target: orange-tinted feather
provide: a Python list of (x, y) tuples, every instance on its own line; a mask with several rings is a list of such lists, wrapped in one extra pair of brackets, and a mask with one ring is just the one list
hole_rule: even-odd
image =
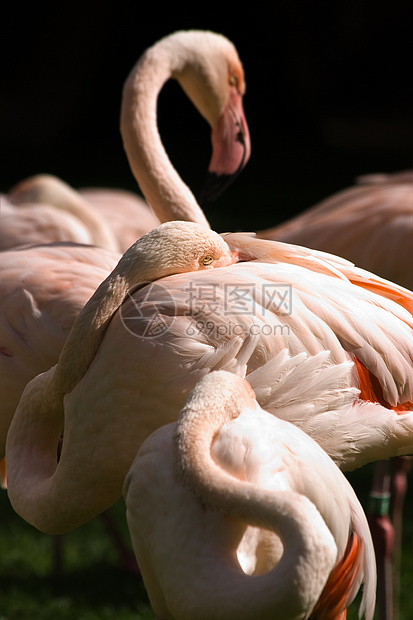
[(377, 402), (387, 408), (392, 409), (397, 413), (403, 413), (407, 410), (411, 409), (413, 406), (412, 402), (398, 403), (396, 408), (391, 407), (389, 403), (384, 399), (382, 387), (376, 376), (370, 371), (358, 360), (354, 357), (354, 362), (358, 373), (360, 393), (360, 399), (373, 402)]
[(343, 556), (331, 573), (329, 577), (322, 593), (310, 617), (313, 620), (345, 620), (347, 616), (346, 608), (351, 587), (358, 574), (362, 557), (362, 543), (359, 539), (356, 534), (352, 533), (349, 538), (348, 544)]

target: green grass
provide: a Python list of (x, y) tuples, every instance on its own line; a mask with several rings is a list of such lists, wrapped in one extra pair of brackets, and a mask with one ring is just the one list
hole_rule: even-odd
[[(6, 493), (2, 492), (0, 496), (0, 620), (120, 620), (152, 620), (156, 617), (151, 610), (141, 578), (121, 566), (119, 556), (100, 519), (96, 519), (73, 532), (59, 538), (62, 549), (62, 575), (56, 574), (53, 562), (53, 554), (56, 548), (56, 539), (41, 533), (18, 517), (11, 508)], [(129, 537), (124, 516), (125, 511), (123, 502), (119, 501), (109, 512), (115, 520), (128, 543)]]
[[(73, 532), (61, 537), (63, 557), (63, 574), (59, 577), (54, 571), (53, 562), (54, 538), (42, 534), (19, 518), (12, 510), (5, 492), (0, 492), (0, 620), (152, 620), (156, 617), (151, 610), (141, 579), (136, 575), (122, 567), (119, 556), (100, 519), (96, 519)], [(404, 527), (402, 566), (402, 582), (399, 620), (411, 620), (413, 616), (413, 600), (410, 590), (413, 584), (413, 478), (410, 474), (410, 495), (406, 503)], [(350, 479), (361, 498), (365, 497), (372, 472), (367, 468), (351, 475)], [(129, 541), (123, 501), (119, 501), (110, 512), (121, 530), (125, 540)], [(357, 604), (354, 603), (348, 612), (348, 620), (357, 620)]]

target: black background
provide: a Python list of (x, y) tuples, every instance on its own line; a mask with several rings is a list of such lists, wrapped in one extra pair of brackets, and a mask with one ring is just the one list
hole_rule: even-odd
[[(335, 191), (353, 183), (355, 177), (363, 173), (404, 169), (412, 166), (413, 125), (412, 112), (412, 0), (385, 2), (350, 0), (323, 3), (290, 1), (267, 3), (222, 3), (94, 2), (86, 1), (65, 3), (12, 3), (2, 11), (3, 76), (0, 90), (1, 191), (6, 193), (13, 184), (31, 174), (48, 171), (77, 187), (96, 185), (138, 190), (123, 151), (119, 131), (119, 112), (122, 83), (143, 50), (160, 38), (178, 29), (209, 29), (226, 35), (236, 46), (245, 69), (247, 85), (244, 105), (252, 140), (252, 157), (242, 175), (226, 194), (206, 211), (213, 227), (250, 230), (277, 224)], [(175, 167), (197, 195), (202, 184), (210, 156), (209, 128), (175, 84), (171, 82), (163, 89), (159, 101), (159, 125), (164, 145)]]

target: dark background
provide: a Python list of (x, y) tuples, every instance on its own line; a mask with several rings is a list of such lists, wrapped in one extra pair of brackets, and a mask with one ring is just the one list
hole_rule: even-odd
[[(412, 98), (412, 0), (385, 2), (342, 0), (322, 3), (289, 1), (268, 3), (219, 3), (95, 2), (87, 0), (67, 3), (10, 3), (2, 12), (3, 75), (0, 88), (1, 191), (6, 193), (13, 184), (31, 174), (45, 172), (56, 174), (75, 187), (97, 185), (138, 190), (123, 151), (119, 131), (119, 112), (122, 83), (144, 49), (165, 35), (179, 29), (209, 29), (226, 35), (236, 46), (245, 69), (247, 85), (244, 105), (252, 140), (252, 157), (242, 175), (220, 200), (208, 208), (207, 214), (213, 227), (251, 230), (276, 224), (334, 192), (353, 183), (355, 176), (369, 172), (390, 171), (412, 167), (413, 137)], [(197, 195), (203, 182), (210, 155), (209, 128), (175, 84), (171, 82), (162, 91), (159, 102), (159, 126), (165, 147), (175, 167)]]

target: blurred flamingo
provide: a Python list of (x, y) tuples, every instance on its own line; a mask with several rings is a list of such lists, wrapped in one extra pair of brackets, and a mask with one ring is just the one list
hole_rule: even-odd
[(277, 226), (257, 233), (259, 237), (298, 244), (343, 256), (357, 265), (403, 286), (413, 290), (413, 269), (409, 254), (411, 238), (413, 231), (413, 171), (404, 171), (390, 175), (368, 175), (360, 177), (359, 184), (337, 193), (288, 221)]
[(138, 238), (159, 224), (158, 219), (142, 198), (129, 191), (93, 188), (77, 191), (62, 180), (52, 175), (40, 174), (23, 180), (10, 190), (3, 205), (0, 230), (0, 249), (10, 249), (25, 243), (51, 243), (57, 241), (70, 241), (103, 247), (122, 253)]

